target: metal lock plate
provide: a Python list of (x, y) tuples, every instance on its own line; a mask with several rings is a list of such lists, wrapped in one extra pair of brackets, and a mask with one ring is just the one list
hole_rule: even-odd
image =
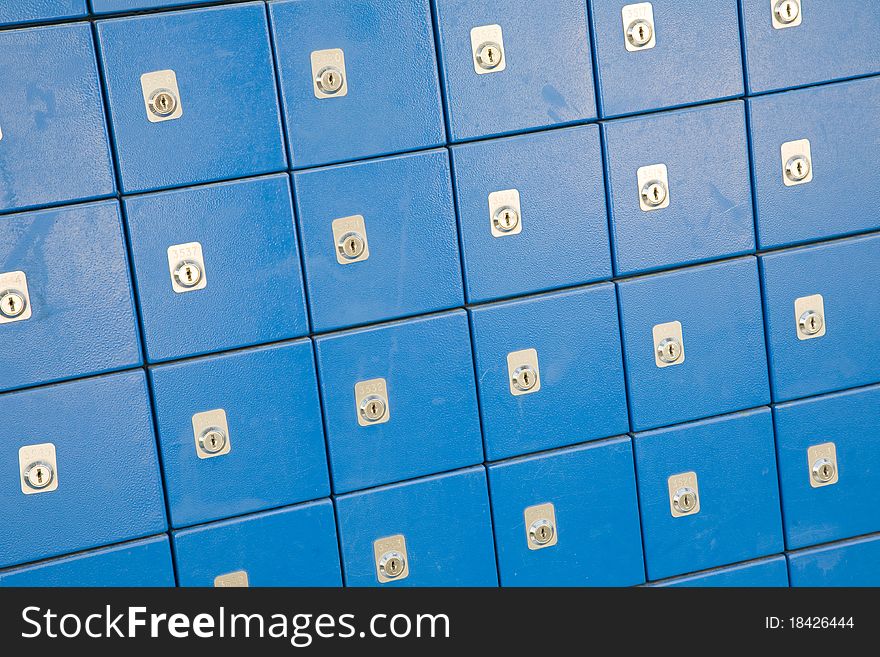
[(355, 396), (357, 419), (360, 426), (368, 426), (388, 422), (390, 418), (390, 408), (388, 399), (387, 384), (385, 378), (376, 378), (355, 383)]
[(838, 466), (836, 454), (836, 444), (831, 442), (821, 444), (812, 446), (808, 448), (808, 462), (810, 482), (811, 487), (816, 488), (832, 485), (838, 483)]
[(25, 273), (21, 271), (0, 273), (0, 324), (12, 323), (29, 319), (32, 315), (27, 279)]
[(781, 148), (782, 178), (785, 186), (790, 187), (810, 183), (813, 179), (813, 173), (810, 141), (805, 139), (782, 143)]
[(633, 52), (655, 48), (656, 38), (652, 4), (648, 2), (625, 5), (621, 11), (625, 46), (627, 51)]
[(802, 22), (802, 0), (769, 0), (772, 20), (773, 29), (782, 29), (799, 26)]
[(808, 296), (797, 298), (794, 304), (796, 334), (799, 340), (806, 340), (823, 337), (826, 333), (826, 322), (824, 310), (824, 300), (822, 294), (817, 294)]
[(555, 546), (558, 541), (558, 533), (554, 506), (551, 502), (525, 508), (524, 513), (526, 539), (529, 550), (538, 550)]
[(664, 163), (640, 167), (637, 171), (638, 190), (640, 207), (644, 212), (659, 210), (669, 206), (670, 198), (667, 167)]
[(214, 580), (214, 588), (227, 587), (249, 587), (249, 581), (247, 571), (241, 570), (217, 576)]
[(206, 270), (201, 243), (196, 242), (170, 246), (167, 251), (169, 270), (173, 289), (175, 293), (184, 293), (204, 289), (207, 285)]
[(493, 237), (502, 237), (519, 234), (522, 230), (522, 221), (520, 195), (516, 189), (491, 192), (488, 197), (490, 228)]
[(652, 330), (653, 334), (655, 365), (660, 368), (683, 364), (685, 360), (685, 353), (683, 341), (682, 324), (676, 321), (655, 325)]
[(335, 219), (332, 224), (333, 239), (337, 262), (341, 265), (345, 265), (367, 260), (370, 254), (364, 218), (361, 214)]
[(150, 122), (157, 123), (177, 119), (183, 116), (182, 104), (176, 76), (174, 70), (161, 70), (141, 75), (140, 79), (147, 117)]
[(55, 491), (58, 487), (58, 473), (55, 444), (50, 443), (39, 444), (24, 446), (19, 449), (20, 483), (22, 492), (26, 495)]
[(506, 69), (506, 57), (504, 48), (503, 33), (500, 25), (495, 24), (472, 28), (470, 35), (474, 68), (477, 74), (499, 73)]
[(192, 423), (197, 456), (201, 459), (207, 459), (228, 454), (231, 450), (231, 437), (229, 431), (226, 413), (224, 409), (216, 409), (208, 411), (197, 413), (192, 416)]
[(541, 382), (538, 361), (538, 355), (535, 349), (532, 348), (511, 352), (507, 356), (509, 390), (512, 395), (517, 396), (538, 392), (541, 388)]
[(694, 515), (700, 512), (700, 503), (697, 474), (692, 471), (669, 476), (668, 481), (668, 490), (671, 516), (676, 517)]
[(311, 61), (313, 84), (315, 97), (319, 99), (345, 97), (348, 91), (347, 76), (344, 53), (342, 49), (336, 48), (316, 51), (311, 52)]
[(401, 534), (374, 540), (374, 555), (377, 579), (381, 583), (406, 579), (409, 574), (409, 565), (405, 537)]

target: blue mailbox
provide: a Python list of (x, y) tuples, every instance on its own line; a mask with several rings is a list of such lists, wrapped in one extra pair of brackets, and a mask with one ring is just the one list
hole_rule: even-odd
[(864, 537), (793, 552), (788, 555), (790, 578), (792, 587), (880, 587), (880, 570), (876, 567), (880, 556), (880, 533)]
[(785, 556), (779, 555), (772, 557), (687, 575), (658, 582), (652, 585), (659, 587), (719, 587), (723, 588), (746, 587), (789, 587), (787, 563)]

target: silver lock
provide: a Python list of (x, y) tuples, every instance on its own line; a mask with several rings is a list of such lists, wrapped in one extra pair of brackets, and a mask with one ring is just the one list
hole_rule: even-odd
[(633, 52), (655, 48), (656, 42), (655, 28), (652, 3), (648, 2), (625, 5), (621, 10), (621, 15), (624, 34), (624, 44), (627, 51)]
[(490, 225), (490, 230), (493, 237), (503, 237), (522, 233), (521, 202), (519, 190), (513, 189), (491, 192), (488, 198)]
[(698, 514), (700, 510), (700, 502), (697, 476), (696, 472), (691, 471), (670, 476), (667, 480), (670, 505), (670, 512), (673, 517), (679, 517)]
[(0, 325), (29, 319), (32, 315), (30, 305), (29, 290), (25, 273), (21, 271), (0, 273)]
[(180, 118), (183, 114), (178, 84), (175, 71), (168, 69), (143, 74), (140, 79), (147, 117), (150, 122), (155, 123), (167, 121)]
[(799, 26), (802, 22), (802, 11), (801, 0), (770, 0), (772, 23), (774, 29), (782, 29)]
[(838, 471), (838, 464), (836, 452), (836, 445), (832, 442), (824, 443), (808, 447), (807, 454), (807, 458), (810, 475), (810, 484), (813, 489), (836, 484), (839, 478)]
[(377, 578), (380, 583), (401, 580), (407, 578), (409, 574), (409, 565), (405, 537), (401, 534), (375, 540), (373, 546)]
[(637, 176), (640, 208), (646, 212), (662, 209), (668, 207), (670, 202), (669, 193), (668, 171), (666, 165), (662, 163), (640, 167), (637, 171)]
[(476, 27), (471, 30), (471, 41), (474, 69), (477, 74), (497, 73), (506, 70), (506, 59), (504, 47), (503, 32), (499, 24)]
[(336, 249), (336, 259), (339, 264), (346, 265), (367, 260), (370, 255), (364, 216), (360, 215), (354, 215), (333, 220), (331, 226)]
[(551, 502), (528, 507), (524, 511), (524, 518), (526, 530), (527, 545), (530, 550), (538, 550), (551, 547), (558, 543), (558, 537), (555, 508)]
[(238, 588), (245, 587), (249, 587), (249, 578), (247, 572), (243, 570), (240, 570), (225, 574), (216, 576), (214, 580), (214, 588), (234, 587)]
[(344, 51), (337, 48), (314, 51), (310, 54), (313, 80), (314, 94), (318, 99), (335, 98), (347, 96), (348, 90)]
[(685, 359), (685, 353), (683, 340), (682, 325), (677, 321), (654, 325), (652, 331), (653, 335), (656, 366), (662, 368), (682, 364)]
[(794, 303), (794, 307), (796, 326), (796, 333), (799, 340), (807, 340), (823, 337), (826, 333), (826, 322), (824, 310), (824, 300), (822, 294), (816, 294), (796, 299)]
[(206, 459), (221, 456), (227, 454), (231, 451), (231, 441), (226, 413), (224, 409), (217, 409), (193, 414), (192, 419), (192, 424), (197, 456), (201, 459)]
[(359, 426), (368, 426), (388, 422), (390, 418), (390, 412), (388, 400), (387, 382), (383, 377), (355, 383), (355, 399)]
[(541, 382), (537, 351), (532, 348), (511, 352), (507, 355), (507, 359), (510, 393), (515, 396), (523, 395), (538, 392), (541, 387)]
[(204, 289), (207, 285), (205, 263), (201, 244), (197, 242), (192, 242), (170, 246), (167, 250), (167, 256), (173, 291), (179, 294)]
[(20, 484), (22, 492), (26, 495), (50, 492), (58, 489), (58, 471), (55, 445), (51, 443), (43, 443), (34, 445), (22, 446), (19, 451)]
[(811, 154), (811, 145), (808, 139), (795, 140), (781, 144), (780, 150), (783, 172), (783, 182), (785, 186), (790, 187), (810, 183), (813, 178), (813, 170)]

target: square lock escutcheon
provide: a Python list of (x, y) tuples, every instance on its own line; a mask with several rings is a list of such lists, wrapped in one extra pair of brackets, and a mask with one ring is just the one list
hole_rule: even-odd
[(15, 322), (29, 320), (32, 315), (26, 272), (20, 271), (12, 272), (0, 273), (0, 325)]
[(21, 476), (21, 489), (23, 494), (28, 495), (49, 492), (57, 490), (59, 484), (58, 479), (58, 471), (56, 455), (56, 447), (52, 442), (40, 444), (23, 446), (19, 450), (19, 464)]

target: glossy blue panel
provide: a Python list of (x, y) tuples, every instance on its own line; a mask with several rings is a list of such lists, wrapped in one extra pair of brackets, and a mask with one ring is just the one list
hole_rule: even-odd
[(880, 43), (875, 36), (880, 30), (880, 4), (873, 1), (855, 0), (837, 0), (820, 2), (802, 1), (802, 23), (794, 28), (774, 29), (771, 17), (772, 5), (768, 0), (741, 0), (748, 89), (750, 93), (756, 93), (876, 72), (880, 71)]
[[(320, 337), (315, 340), (334, 491), (340, 493), (452, 469), (482, 462), (483, 454), (467, 316), (463, 310), (450, 313)], [(378, 378), (386, 379), (388, 399), (388, 422), (359, 426), (355, 383)]]
[[(777, 553), (783, 550), (782, 526), (772, 423), (770, 409), (764, 408), (639, 434), (634, 437), (634, 444), (646, 564), (649, 579), (655, 580)], [(692, 471), (697, 475), (700, 510), (694, 515), (672, 517), (668, 485), (668, 477)]]
[[(127, 193), (138, 192), (272, 172), (287, 168), (265, 7), (262, 2), (99, 21), (97, 27), (122, 186)], [(180, 94), (181, 118), (155, 123), (149, 122), (140, 80), (142, 74), (169, 69), (176, 73)]]
[(798, 551), (788, 555), (790, 580), (793, 587), (880, 587), (880, 569), (877, 564), (880, 559), (880, 535), (876, 534), (864, 538)]
[[(754, 251), (755, 247), (747, 140), (743, 102), (734, 102), (615, 121), (602, 125), (607, 159), (612, 237), (616, 275), (628, 275), (678, 265), (685, 265)], [(665, 163), (668, 173), (669, 207), (647, 211), (641, 210), (638, 168)]]
[(124, 238), (118, 207), (114, 200), (92, 204), (7, 216), (0, 219), (0, 273), (23, 271), (26, 277), (32, 315), (29, 319), (0, 325), (0, 342), (15, 345), (15, 349), (0, 349), (0, 391), (110, 371), (141, 364), (141, 353)]
[[(453, 147), (452, 152), (457, 207), (459, 215), (467, 296), (472, 303), (590, 282), (611, 277), (611, 272), (603, 171), (597, 126), (583, 126)], [(521, 233), (495, 237), (492, 233), (492, 217), (488, 200), (490, 193), (514, 189), (520, 193), (522, 229)]]
[(25, 587), (61, 586), (66, 587), (175, 587), (175, 578), (168, 536), (162, 535), (142, 540), (69, 556), (32, 565), (0, 572), (0, 586)]
[[(343, 165), (295, 174), (297, 212), (302, 236), (305, 268), (314, 331), (323, 331), (451, 308), (463, 304), (462, 279), (448, 156), (444, 150)], [(355, 215), (363, 215), (369, 254), (368, 259), (343, 265), (337, 261), (337, 247), (332, 228), (333, 220)]]
[[(148, 359), (153, 362), (298, 337), (309, 332), (289, 180), (285, 174), (256, 180), (230, 182), (125, 199), (125, 207)], [(196, 241), (202, 245), (207, 285), (204, 289), (179, 294), (173, 290), (167, 254), (168, 247)]]
[[(774, 411), (781, 488), (787, 548), (794, 549), (851, 537), (880, 530), (880, 488), (877, 484), (880, 465), (880, 385), (778, 405)], [(811, 474), (812, 463), (808, 459), (808, 447), (829, 442), (835, 443), (839, 481), (834, 484), (813, 488)]]
[[(0, 431), (0, 541), (0, 568), (159, 533), (166, 529), (165, 510), (145, 375), (140, 370), (8, 394), (0, 396), (0, 414), (4, 419)], [(52, 442), (56, 449), (56, 490), (26, 495), (22, 493), (19, 464), (19, 447)]]
[(659, 587), (723, 587), (727, 588), (740, 587), (789, 587), (788, 573), (785, 556), (780, 555), (774, 557), (684, 576), (659, 582), (653, 585)]
[[(781, 401), (873, 383), (880, 381), (880, 325), (876, 319), (880, 314), (880, 236), (871, 236), (771, 254), (760, 258), (763, 282), (768, 344), (774, 400)], [(794, 308), (795, 299), (817, 294), (823, 295), (826, 334), (818, 338), (799, 340)]]
[[(266, 347), (161, 366), (150, 369), (168, 504), (173, 527), (180, 527), (321, 497), (329, 494), (329, 483), (312, 349), (308, 339), (282, 345)], [(194, 414), (222, 408), (226, 412), (230, 450), (227, 454), (204, 459), (197, 455), (192, 418)]]
[(621, 9), (629, 3), (618, 0), (591, 0), (597, 62), (597, 79), (602, 117), (608, 117), (731, 97), (743, 94), (743, 79), (737, 4), (736, 0), (719, 0), (709, 3), (699, 0), (652, 0), (656, 46), (633, 52), (626, 50), (626, 38)]
[(174, 547), (180, 586), (211, 587), (217, 576), (245, 570), (250, 587), (306, 586), (341, 586), (342, 580), (333, 507), (329, 499), (316, 502), (219, 522), (191, 529), (174, 532)]
[[(643, 583), (645, 577), (632, 451), (629, 437), (507, 461), (488, 468), (498, 559), (499, 574), (502, 586), (625, 586)], [(557, 544), (537, 550), (530, 549), (524, 515), (525, 508), (550, 502), (554, 505)]]
[[(744, 258), (737, 260), (629, 280), (618, 284), (618, 288), (632, 425), (636, 431), (758, 406), (770, 401), (759, 286), (755, 258)], [(658, 367), (655, 361), (653, 326), (674, 321), (681, 322), (684, 347), (684, 361), (667, 367)]]
[(0, 5), (0, 25), (72, 18), (87, 15), (86, 0), (1, 0)]
[[(290, 152), (294, 168), (300, 168), (442, 145), (446, 139), (431, 21), (429, 0), (395, 0), (391, 2), (376, 2), (372, 0), (290, 0), (269, 3)], [(343, 49), (348, 92), (343, 96), (319, 99), (315, 95), (310, 53), (328, 49)]]
[(93, 12), (97, 14), (144, 9), (173, 7), (198, 4), (202, 3), (206, 0), (90, 0)]
[[(336, 502), (346, 586), (496, 586), (498, 582), (485, 470), (482, 466), (343, 496)], [(401, 534), (405, 537), (409, 572), (408, 578), (379, 584), (374, 553), (374, 540)]]
[[(880, 79), (872, 78), (754, 98), (748, 101), (755, 185), (758, 239), (762, 249), (771, 248), (880, 228), (880, 214), (868, 211), (876, 202), (875, 190), (880, 186), (880, 172), (875, 164), (880, 131), (876, 113), (880, 100)], [(780, 148), (783, 143), (803, 139), (810, 140), (813, 180), (800, 185), (786, 186)]]
[[(629, 428), (615, 291), (611, 283), (594, 287), (478, 307), (471, 311), (477, 377), (487, 459), (492, 460), (592, 440), (626, 432)], [(506, 355), (524, 349), (536, 349), (541, 390), (523, 395), (512, 395)], [(589, 321), (589, 339), (585, 339), (585, 318)]]
[(88, 24), (75, 24), (7, 31), (0, 32), (0, 77), (4, 89), (0, 106), (0, 212), (110, 196), (115, 192), (111, 158), (92, 37)]
[[(597, 117), (586, 10), (584, 0), (556, 0), (552, 2), (523, 2), (519, 0), (436, 0), (434, 5), (451, 140), (456, 141), (493, 136), (593, 119)], [(496, 24), (502, 27), (506, 70), (485, 74), (476, 74), (470, 35), (473, 28)]]

